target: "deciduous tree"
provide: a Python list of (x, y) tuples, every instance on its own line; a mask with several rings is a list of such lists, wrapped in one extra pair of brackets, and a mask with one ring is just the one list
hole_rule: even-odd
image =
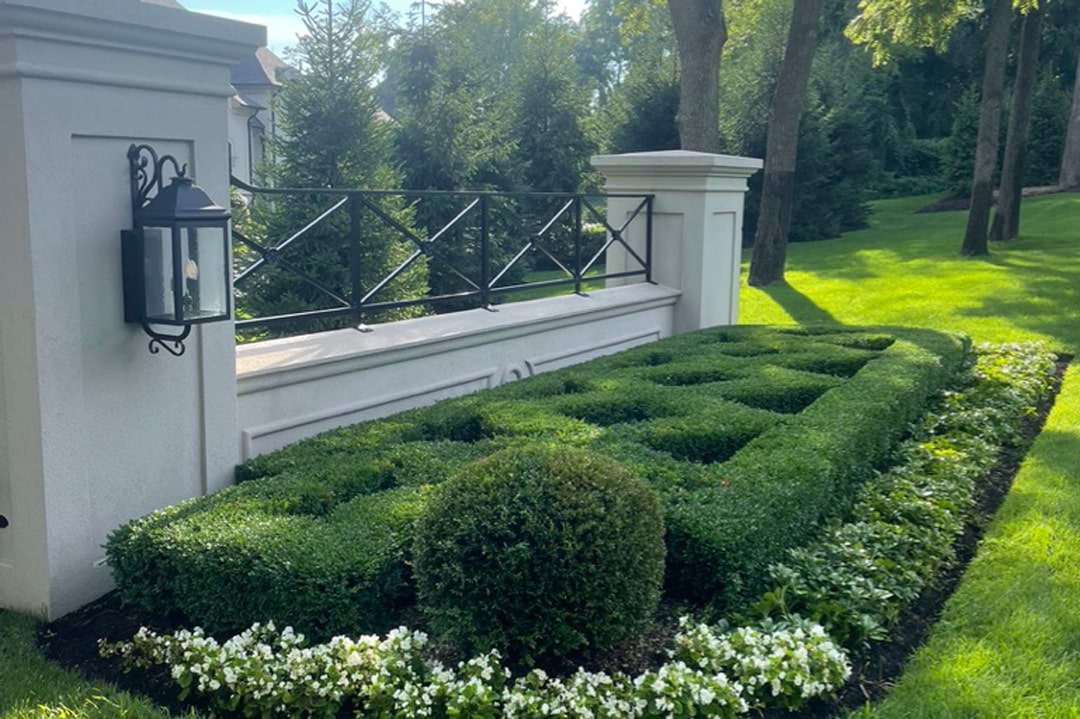
[(722, 52), (727, 36), (722, 0), (668, 0), (680, 63), (680, 96), (678, 122), (682, 149), (716, 153), (721, 150), (718, 131), (719, 117), (719, 69)]
[(1071, 109), (1058, 184), (1063, 188), (1072, 189), (1080, 187), (1080, 56), (1078, 56), (1076, 77), (1073, 91)]
[[(979, 108), (979, 128), (976, 146), (968, 221), (960, 253), (966, 256), (986, 254), (988, 230), (993, 191), (993, 175), (996, 162), (1000, 128), (1000, 112), (1007, 56), (1009, 30), (1014, 6), (1026, 12), (1047, 0), (988, 0), (989, 24), (984, 51), (984, 65)], [(876, 61), (885, 62), (897, 46), (943, 48), (957, 23), (978, 13), (981, 8), (977, 0), (859, 0), (860, 13), (851, 23), (847, 32), (854, 41), (868, 46), (874, 53)]]
[(1015, 239), (1019, 233), (1022, 191), (1024, 180), (1027, 142), (1036, 78), (1045, 5), (1028, 11), (1024, 18), (1022, 28), (1018, 62), (1014, 82), (1006, 144), (997, 208), (990, 231), (989, 240), (1004, 241)]
[(960, 252), (963, 257), (988, 254), (988, 230), (993, 199), (993, 178), (997, 160), (1000, 135), (1001, 105), (1003, 96), (1009, 34), (1012, 17), (1012, 0), (992, 0), (985, 50), (983, 75), (979, 109), (979, 125), (974, 164), (974, 170), (967, 224)]
[(762, 199), (749, 276), (749, 285), (762, 286), (783, 279), (786, 250), (794, 200), (795, 170), (798, 147), (799, 125), (812, 63), (817, 44), (817, 33), (822, 0), (800, 0), (793, 4), (792, 16), (784, 58), (775, 90), (769, 120)]

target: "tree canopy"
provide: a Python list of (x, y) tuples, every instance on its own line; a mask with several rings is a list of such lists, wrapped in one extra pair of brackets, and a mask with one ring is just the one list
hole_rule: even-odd
[[(280, 106), (284, 131), (273, 150), (278, 162), (264, 170), (278, 184), (422, 189), (581, 190), (599, 186), (587, 163), (592, 154), (687, 147), (763, 158), (792, 15), (792, 0), (587, 0), (580, 19), (561, 15), (551, 0), (460, 0), (425, 4), (403, 18), (378, 12), (365, 0), (299, 4), (308, 30), (289, 59), (300, 71), (283, 89)], [(958, 195), (971, 188), (980, 126), (980, 107), (986, 97), (984, 59), (994, 0), (822, 0), (812, 55), (803, 62), (808, 73), (796, 131), (788, 241), (828, 238), (866, 223), (869, 199), (904, 194)], [(1032, 128), (1020, 182), (1053, 182), (1060, 170), (1073, 88), (1077, 83), (1080, 3), (1044, 0), (1045, 8), (1030, 104)], [(1036, 6), (1036, 0), (1001, 0), (1008, 6), (1000, 98), (1006, 110), (1011, 106), (1021, 15)], [(763, 176), (752, 177), (744, 231), (748, 243), (757, 231)], [(420, 230), (437, 222), (437, 212), (418, 204), (393, 210)], [(449, 288), (434, 265), (413, 278), (415, 287)], [(983, 185), (994, 184), (997, 154), (983, 149)], [(1000, 141), (1000, 131), (983, 122), (983, 145)], [(1080, 121), (1073, 119), (1073, 156), (1080, 157)], [(688, 109), (712, 112), (694, 126), (687, 126)], [(468, 260), (468, 244), (455, 249)]]

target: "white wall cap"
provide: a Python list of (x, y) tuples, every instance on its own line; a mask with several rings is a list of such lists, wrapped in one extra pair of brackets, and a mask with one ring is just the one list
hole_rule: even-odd
[(591, 165), (608, 176), (623, 176), (628, 175), (718, 177), (748, 178), (763, 167), (763, 160), (755, 158), (681, 150), (630, 153), (613, 155), (599, 155), (591, 157)]
[[(390, 351), (401, 352), (400, 360), (412, 356), (426, 356), (479, 343), (491, 343), (493, 330), (512, 336), (531, 334), (541, 325), (548, 329), (624, 314), (632, 307), (636, 309), (674, 304), (682, 293), (669, 287), (639, 283), (590, 292), (587, 296), (571, 295), (499, 305), (496, 312), (480, 309), (376, 325), (371, 333), (346, 329), (238, 345), (237, 350), (238, 393), (242, 395), (274, 386), (312, 379), (328, 374), (340, 374), (341, 368), (326, 366), (344, 361), (356, 362), (358, 368), (373, 362), (385, 364), (379, 357)], [(303, 379), (282, 375), (282, 371), (296, 370), (304, 375)]]
[(258, 47), (266, 44), (266, 27), (161, 6), (134, 0), (112, 0), (108, 2), (81, 0), (0, 0), (0, 37), (5, 35), (46, 37), (53, 40), (127, 47), (158, 53), (212, 59), (230, 64), (249, 55)]

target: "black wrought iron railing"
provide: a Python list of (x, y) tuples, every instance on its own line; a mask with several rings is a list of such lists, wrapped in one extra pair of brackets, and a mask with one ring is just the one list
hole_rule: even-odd
[[(232, 183), (249, 206), (240, 221), (234, 221), (234, 282), (238, 328), (298, 331), (350, 325), (362, 328), (368, 322), (407, 315), (482, 307), (563, 289), (581, 294), (588, 288), (609, 279), (637, 277), (652, 281), (652, 195), (356, 190), (254, 187), (233, 177)], [(617, 226), (608, 223), (605, 205), (615, 197), (629, 202), (626, 220)], [(612, 247), (626, 259), (617, 271), (604, 263)], [(629, 243), (630, 232), (645, 242)]]

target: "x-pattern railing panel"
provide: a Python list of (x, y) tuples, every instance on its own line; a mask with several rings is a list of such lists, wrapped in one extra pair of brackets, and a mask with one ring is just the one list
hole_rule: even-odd
[[(584, 282), (638, 276), (651, 281), (652, 196), (554, 193), (526, 193), (257, 188), (233, 179), (233, 185), (257, 202), (262, 196), (275, 203), (301, 198), (320, 203), (296, 229), (281, 233), (284, 239), (259, 241), (234, 228), (234, 238), (256, 258), (236, 272), (234, 283), (241, 307), (246, 293), (257, 291), (259, 274), (272, 271), (284, 272), (322, 297), (326, 307), (237, 320), (238, 327), (278, 325), (308, 318), (320, 320), (348, 316), (354, 325), (363, 325), (363, 316), (394, 309), (424, 305), (437, 311), (448, 305), (490, 306), (496, 298), (527, 288), (573, 286), (574, 291), (582, 294)], [(349, 288), (336, 288), (330, 280), (314, 276), (285, 253), (303, 254), (304, 244), (313, 231), (343, 211), (349, 214), (349, 228), (341, 239), (342, 249), (349, 248)], [(365, 287), (360, 274), (363, 261), (363, 228), (387, 231), (413, 250), (390, 270)], [(423, 260), (432, 274), (447, 278), (422, 296), (381, 299), (398, 279)], [(618, 227), (609, 224), (603, 205), (610, 197), (637, 200), (636, 207)], [(601, 261), (612, 247), (619, 247), (637, 266), (614, 274), (601, 271)], [(604, 228), (605, 238), (598, 248), (583, 248), (583, 229), (587, 220)], [(530, 256), (545, 263), (559, 274), (555, 279), (528, 280)], [(626, 238), (631, 227), (644, 225), (645, 257)]]

